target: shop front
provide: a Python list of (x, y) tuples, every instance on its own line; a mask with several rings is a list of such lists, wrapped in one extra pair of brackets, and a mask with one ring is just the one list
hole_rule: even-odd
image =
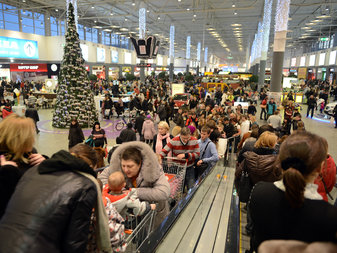
[(109, 67), (109, 79), (113, 79), (114, 80), (119, 78), (119, 67)]
[(166, 72), (169, 70), (165, 67), (156, 67), (155, 70), (155, 74), (157, 75), (162, 72)]
[(122, 74), (124, 78), (128, 72), (130, 75), (132, 72), (132, 67), (131, 66), (129, 67), (122, 67)]
[(98, 78), (99, 79), (103, 79), (107, 78), (105, 76), (105, 66), (93, 66), (92, 69), (92, 74), (96, 75)]
[(10, 65), (8, 64), (0, 64), (0, 80), (10, 81)]
[(336, 79), (336, 75), (335, 68), (329, 68), (329, 74), (327, 78), (330, 83), (333, 84), (335, 83)]
[(317, 73), (317, 79), (322, 80), (326, 80), (327, 76), (327, 70), (324, 66), (323, 68), (318, 68)]
[(290, 72), (288, 68), (284, 68), (282, 73), (283, 73), (284, 78), (285, 77), (288, 77)]
[(290, 68), (289, 72), (289, 76), (296, 77), (298, 76), (298, 73), (297, 68)]
[(51, 63), (53, 64), (47, 64), (48, 74), (48, 78), (56, 80), (58, 79), (58, 77), (60, 70), (60, 64), (56, 63)]
[(316, 70), (313, 68), (308, 68), (307, 73), (307, 79), (310, 80), (315, 80), (316, 78)]
[(299, 68), (298, 71), (298, 79), (306, 79), (307, 77), (307, 68)]
[(48, 77), (48, 69), (47, 64), (10, 64), (10, 77), (11, 81), (15, 82), (28, 81), (34, 81), (34, 82), (38, 81), (42, 81), (44, 82)]

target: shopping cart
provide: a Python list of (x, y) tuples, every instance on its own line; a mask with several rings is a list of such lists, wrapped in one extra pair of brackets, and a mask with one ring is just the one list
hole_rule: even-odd
[(162, 167), (165, 174), (170, 185), (171, 193), (170, 192), (169, 202), (172, 203), (178, 203), (178, 202), (183, 196), (184, 183), (187, 165), (187, 161), (185, 160), (180, 159), (171, 157), (166, 157), (162, 159)]
[(141, 217), (137, 217), (131, 214), (127, 215), (126, 219), (125, 220), (125, 225), (126, 243), (127, 247), (125, 252), (129, 253), (130, 252), (138, 252), (138, 250), (146, 239), (148, 238), (153, 229), (153, 223), (156, 212), (155, 210), (150, 210), (145, 216)]

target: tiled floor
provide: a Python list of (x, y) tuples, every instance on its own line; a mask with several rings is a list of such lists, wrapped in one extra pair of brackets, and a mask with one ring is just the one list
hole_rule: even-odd
[[(68, 129), (61, 129), (55, 128), (51, 126), (52, 109), (42, 109), (38, 111), (40, 119), (38, 123), (38, 128), (40, 129), (40, 133), (37, 135), (36, 142), (36, 147), (39, 152), (46, 155), (50, 156), (61, 149), (68, 150)], [(115, 140), (120, 132), (115, 129), (116, 124), (121, 120), (115, 118), (112, 120), (101, 120), (101, 126), (106, 132), (109, 147), (115, 145)], [(91, 134), (91, 129), (83, 129), (83, 132), (86, 138)]]

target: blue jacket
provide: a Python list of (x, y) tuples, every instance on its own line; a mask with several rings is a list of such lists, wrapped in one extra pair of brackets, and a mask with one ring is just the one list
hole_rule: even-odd
[[(211, 167), (215, 165), (219, 159), (215, 144), (208, 138), (204, 141), (201, 139), (198, 140), (200, 151), (200, 160), (204, 161), (203, 162), (203, 163), (207, 163), (211, 166), (208, 167)], [(204, 151), (208, 142), (210, 142), (208, 145), (206, 150)], [(202, 158), (201, 156), (202, 154)]]
[(277, 106), (275, 102), (274, 101), (271, 105), (271, 103), (267, 103), (267, 114), (272, 115), (273, 115), (275, 111), (277, 108)]

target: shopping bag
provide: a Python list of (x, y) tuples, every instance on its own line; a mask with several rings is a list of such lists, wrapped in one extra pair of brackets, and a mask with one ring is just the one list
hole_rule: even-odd
[(105, 117), (109, 117), (110, 113), (110, 109), (105, 109), (105, 112), (104, 110)]
[(241, 176), (239, 183), (239, 187), (238, 191), (239, 197), (239, 201), (242, 202), (247, 203), (249, 199), (252, 188), (252, 184), (250, 180), (248, 172), (247, 172), (243, 170)]
[(91, 147), (95, 147), (95, 143), (93, 139), (93, 137), (91, 134), (85, 142), (85, 144), (89, 145)]

